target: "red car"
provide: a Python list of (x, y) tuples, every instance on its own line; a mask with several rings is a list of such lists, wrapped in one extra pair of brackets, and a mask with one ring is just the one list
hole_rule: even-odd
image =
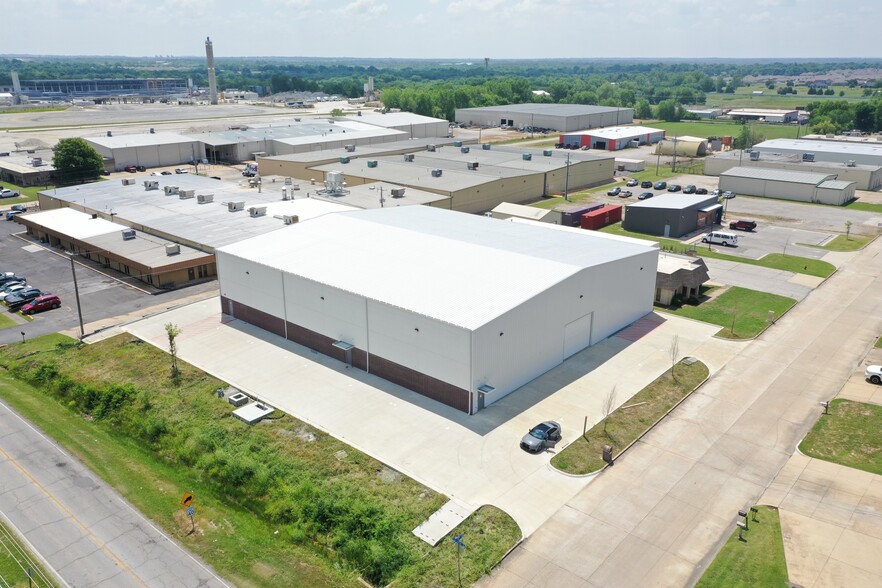
[(24, 305), (21, 309), (22, 313), (27, 314), (31, 314), (45, 310), (55, 309), (61, 306), (60, 298), (56, 295), (52, 294), (47, 294), (36, 298), (31, 302)]

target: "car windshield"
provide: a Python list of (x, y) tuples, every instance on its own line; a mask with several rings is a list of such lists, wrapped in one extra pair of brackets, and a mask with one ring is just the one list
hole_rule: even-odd
[(535, 427), (530, 431), (530, 435), (538, 439), (542, 440), (546, 439), (548, 428), (546, 425), (540, 425)]

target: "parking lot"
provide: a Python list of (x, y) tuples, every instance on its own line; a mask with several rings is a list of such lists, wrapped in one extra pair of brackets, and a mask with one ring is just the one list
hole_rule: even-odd
[[(21, 340), (21, 331), (27, 338), (78, 327), (78, 321), (70, 259), (63, 252), (46, 247), (23, 238), (23, 227), (15, 222), (0, 221), (0, 254), (4, 258), (0, 271), (10, 271), (27, 278), (28, 283), (44, 292), (59, 295), (62, 304), (60, 308), (35, 314), (30, 322), (19, 314), (10, 312), (0, 304), (0, 312), (5, 312), (20, 325), (0, 330), (0, 343), (9, 343)], [(175, 301), (200, 291), (212, 291), (216, 286), (216, 281), (174, 291), (151, 294), (144, 289), (147, 285), (116, 272), (94, 269), (77, 259), (76, 272), (84, 324), (118, 315), (123, 315), (164, 303), (171, 304)]]

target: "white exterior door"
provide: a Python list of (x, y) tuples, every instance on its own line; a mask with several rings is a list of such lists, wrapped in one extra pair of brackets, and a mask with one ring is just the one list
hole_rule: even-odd
[(591, 344), (591, 332), (593, 312), (585, 315), (571, 322), (565, 326), (563, 359), (566, 359), (585, 348)]

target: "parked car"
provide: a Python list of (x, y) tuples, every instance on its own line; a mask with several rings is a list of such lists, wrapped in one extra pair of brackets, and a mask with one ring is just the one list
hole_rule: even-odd
[(865, 375), (866, 379), (872, 383), (877, 385), (882, 384), (882, 365), (871, 365), (866, 368)]
[(56, 295), (52, 294), (46, 294), (36, 298), (31, 302), (23, 305), (21, 309), (22, 313), (28, 315), (46, 310), (55, 309), (61, 306), (60, 298)]
[(6, 214), (6, 220), (9, 221), (13, 221), (16, 216), (23, 214), (23, 211), (19, 210), (9, 210)]
[(184, 168), (177, 168), (173, 171), (175, 171), (175, 174), (188, 174), (189, 172), (189, 170)]
[(645, 180), (640, 183), (640, 187), (644, 189), (650, 189), (654, 186), (653, 185), (652, 181), (649, 180)]
[(749, 231), (754, 231), (757, 225), (756, 221), (750, 220), (737, 220), (729, 223), (729, 228), (731, 229)]
[(22, 282), (26, 281), (24, 277), (16, 275), (14, 272), (7, 272), (3, 273), (0, 273), (0, 286), (4, 285), (9, 282)]
[(525, 450), (532, 453), (537, 453), (555, 445), (561, 438), (561, 427), (557, 422), (551, 421), (546, 421), (532, 428), (522, 439), (520, 443), (520, 447)]
[(686, 194), (695, 194), (697, 190), (696, 186), (691, 184), (686, 186), (683, 189), (683, 193)]
[(129, 165), (124, 168), (124, 171), (130, 173), (137, 173), (138, 170), (136, 165)]
[(705, 188), (697, 188), (695, 192), (695, 194), (700, 195), (706, 195), (708, 194), (708, 190)]
[(160, 172), (160, 175), (166, 176), (167, 175), (173, 175), (172, 172), (165, 170), (164, 170)]
[(9, 296), (24, 289), (28, 287), (26, 284), (18, 282), (10, 282), (1, 289), (0, 290), (0, 301), (4, 300)]
[(15, 211), (26, 212), (27, 212), (27, 205), (21, 204), (15, 204), (11, 206), (11, 210)]
[(618, 196), (621, 191), (621, 187), (614, 187), (610, 189), (609, 189), (607, 193), (608, 196)]
[(25, 278), (16, 277), (16, 279), (12, 280), (0, 285), (0, 294), (10, 292), (14, 287), (23, 285), (27, 282), (23, 279)]
[(17, 309), (44, 294), (44, 293), (37, 288), (33, 287), (28, 287), (17, 292), (5, 298), (5, 302), (10, 309)]
[(719, 196), (721, 194), (721, 190), (719, 189), (714, 189), (711, 193), (711, 195), (715, 196)]
[(639, 195), (638, 196), (638, 200), (643, 200), (654, 197), (654, 192), (644, 192)]
[(725, 199), (732, 199), (736, 197), (736, 194), (732, 191), (724, 191), (721, 196)]
[(20, 196), (20, 192), (15, 190), (7, 189), (2, 189), (0, 192), (0, 198), (14, 198)]
[(659, 190), (663, 190), (667, 188), (667, 183), (664, 181), (659, 181), (655, 183), (654, 188), (654, 189)]
[(702, 242), (713, 244), (721, 244), (725, 247), (732, 246), (737, 246), (738, 242), (738, 236), (732, 233), (720, 231), (711, 231), (702, 237)]
[(621, 198), (627, 198), (632, 196), (634, 194), (629, 190), (621, 190), (618, 196)]
[(150, 176), (161, 176), (164, 175), (160, 172), (151, 172)]
[(635, 187), (638, 185), (638, 181), (635, 179), (629, 179), (628, 181), (627, 179), (626, 186), (629, 187)]
[(682, 190), (681, 186), (677, 184), (672, 184), (668, 186), (667, 191), (670, 192), (678, 192)]

